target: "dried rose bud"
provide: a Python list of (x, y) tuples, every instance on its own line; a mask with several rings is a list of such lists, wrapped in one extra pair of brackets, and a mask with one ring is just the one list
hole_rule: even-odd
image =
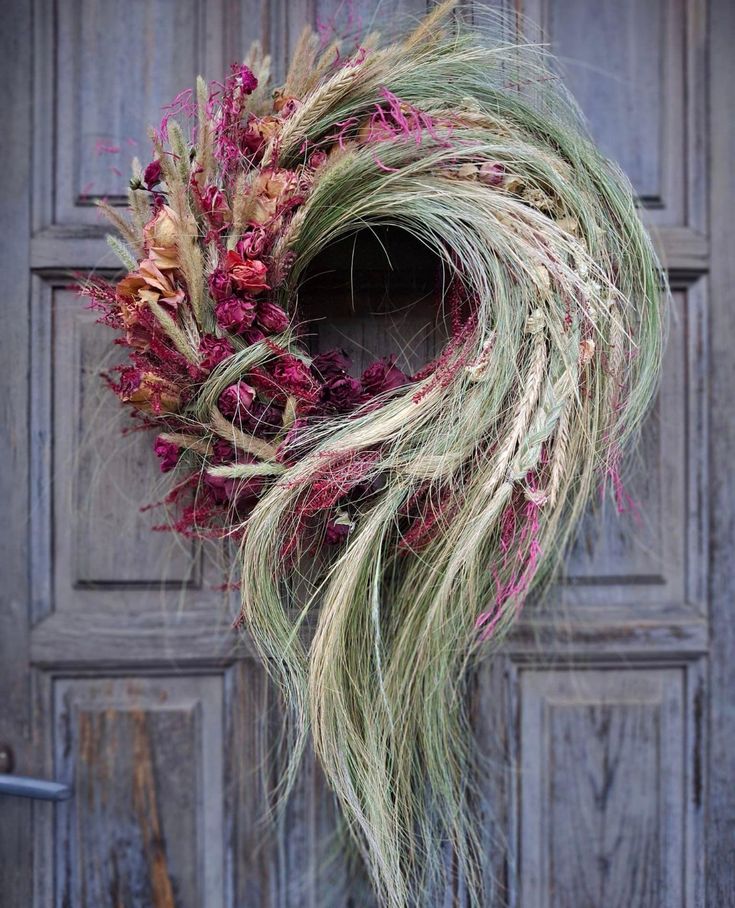
[(178, 461), (180, 453), (180, 448), (173, 442), (166, 440), (159, 436), (154, 443), (154, 451), (160, 462), (160, 468), (161, 472), (168, 472), (174, 469)]
[(267, 330), (272, 332), (279, 333), (285, 330), (288, 326), (289, 322), (289, 318), (287, 314), (283, 309), (276, 305), (268, 302), (263, 302), (258, 306), (257, 313), (257, 320), (260, 325)]
[(242, 418), (252, 405), (255, 398), (255, 391), (249, 384), (241, 380), (229, 386), (219, 395), (218, 406), (223, 415), (229, 419), (232, 419), (237, 416)]
[(148, 164), (145, 169), (143, 175), (143, 181), (148, 189), (151, 190), (160, 183), (162, 175), (161, 161), (157, 159)]
[(216, 322), (221, 328), (232, 333), (241, 334), (253, 325), (256, 313), (256, 308), (253, 301), (232, 296), (217, 304), (215, 311)]
[(395, 357), (391, 356), (379, 360), (366, 369), (362, 377), (362, 384), (367, 393), (375, 395), (398, 388), (406, 384), (409, 379), (395, 364)]
[(213, 335), (204, 335), (200, 340), (199, 350), (202, 355), (201, 366), (205, 371), (210, 371), (221, 362), (233, 355), (235, 351), (231, 343), (226, 339), (217, 337)]

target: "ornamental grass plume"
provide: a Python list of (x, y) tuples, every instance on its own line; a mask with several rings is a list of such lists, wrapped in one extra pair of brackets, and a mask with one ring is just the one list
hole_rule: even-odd
[[(408, 36), (382, 45), (373, 34), (350, 50), (333, 45), (320, 56), (316, 37), (305, 33), (284, 87), (268, 99), (261, 52), (211, 91), (200, 79), (195, 97), (180, 103), (155, 137), (156, 158), (131, 184), (131, 220), (115, 244), (131, 274), (115, 287), (93, 280), (86, 289), (132, 357), (108, 382), (159, 433), (156, 451), (176, 483), (170, 497), (177, 530), (196, 536), (236, 539), (243, 626), (284, 695), (291, 758), (280, 788), (287, 795), (309, 735), (382, 904), (394, 908), (435, 903), (452, 875), (462, 875), (472, 904), (484, 904), (479, 835), (471, 809), (474, 765), (465, 701), (466, 680), (474, 660), (511, 628), (528, 594), (553, 578), (593, 488), (630, 446), (655, 393), (659, 374), (667, 299), (659, 267), (625, 179), (596, 149), (542, 49), (489, 39), (452, 16), (453, 3), (443, 3)], [(408, 376), (388, 357), (353, 377), (340, 350), (309, 357), (298, 307), (299, 287), (317, 255), (342, 237), (383, 226), (401, 228), (429, 248), (442, 263), (448, 341), (436, 361)], [(304, 564), (323, 546), (325, 552), (305, 577)]]

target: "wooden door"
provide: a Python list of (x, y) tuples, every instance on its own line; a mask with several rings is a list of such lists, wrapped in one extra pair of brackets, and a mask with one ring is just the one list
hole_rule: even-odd
[[(16, 772), (60, 778), (74, 784), (75, 797), (63, 806), (0, 798), (0, 905), (43, 908), (327, 906), (366, 905), (365, 895), (322, 861), (332, 806), (310, 762), (285, 817), (269, 836), (260, 824), (269, 784), (260, 749), (278, 736), (277, 713), (261, 670), (248, 652), (235, 648), (229, 626), (236, 604), (214, 589), (222, 577), (195, 549), (149, 531), (156, 515), (141, 514), (128, 489), (154, 470), (146, 441), (136, 434), (121, 441), (97, 377), (106, 339), (70, 288), (70, 272), (114, 268), (93, 203), (100, 195), (120, 204), (129, 158), (146, 152), (145, 131), (167, 101), (200, 72), (217, 79), (257, 36), (270, 46), (280, 74), (302, 24), (329, 18), (339, 0), (32, 0), (5, 0), (2, 35), (2, 298), (0, 340), (3, 363), (0, 556), (0, 744), (12, 748)], [(731, 550), (735, 512), (728, 459), (735, 437), (729, 410), (735, 329), (729, 316), (735, 282), (730, 225), (735, 204), (732, 47), (735, 19), (729, 0), (661, 0), (507, 0), (508, 8), (539, 23), (564, 66), (597, 140), (627, 169), (664, 256), (677, 306), (659, 399), (646, 431), (642, 462), (631, 488), (642, 518), (598, 514), (585, 525), (564, 581), (545, 607), (530, 609), (505, 650), (481, 669), (472, 700), (479, 745), (490, 757), (479, 811), (486, 832), (488, 876), (495, 880), (491, 904), (533, 908), (725, 905), (735, 903), (735, 715), (734, 633), (727, 616), (735, 586)], [(420, 14), (425, 0), (380, 3), (379, 23), (395, 9)], [(366, 0), (351, 5), (352, 14), (369, 22), (379, 4)]]

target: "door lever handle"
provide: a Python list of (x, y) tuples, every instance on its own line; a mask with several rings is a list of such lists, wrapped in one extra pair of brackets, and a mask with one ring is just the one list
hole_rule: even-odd
[(72, 795), (72, 790), (70, 786), (59, 782), (4, 774), (0, 774), (0, 795), (8, 795), (42, 800), (61, 801), (69, 799)]

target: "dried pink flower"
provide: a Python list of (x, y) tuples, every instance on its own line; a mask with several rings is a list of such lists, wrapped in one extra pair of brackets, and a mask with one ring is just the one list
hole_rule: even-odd
[(237, 253), (244, 258), (254, 258), (263, 253), (268, 239), (268, 235), (265, 229), (261, 226), (254, 226), (244, 234), (238, 242), (236, 248)]
[(216, 269), (209, 275), (208, 284), (212, 297), (217, 301), (221, 301), (226, 299), (232, 295), (232, 278), (228, 271), (221, 269)]
[(234, 282), (242, 288), (256, 293), (269, 288), (267, 281), (267, 267), (264, 262), (256, 259), (252, 260), (245, 259), (236, 252), (232, 251), (227, 252), (226, 263), (226, 268)]
[(273, 370), (274, 378), (281, 383), (284, 388), (295, 392), (313, 388), (313, 380), (306, 365), (298, 358), (288, 353), (280, 357)]
[(257, 314), (257, 320), (260, 325), (267, 330), (278, 334), (288, 328), (289, 318), (286, 312), (280, 307), (272, 303), (266, 302), (262, 302), (258, 305)]
[(154, 452), (159, 459), (161, 472), (168, 472), (174, 469), (177, 464), (180, 453), (180, 449), (177, 445), (170, 441), (166, 440), (159, 436), (154, 443)]
[(219, 395), (218, 406), (223, 415), (230, 419), (237, 417), (242, 419), (253, 403), (255, 396), (255, 390), (249, 384), (241, 380), (229, 386)]
[(215, 314), (218, 325), (225, 330), (236, 334), (240, 334), (252, 326), (256, 313), (254, 301), (232, 296), (218, 303), (215, 309)]
[(362, 377), (362, 383), (366, 392), (371, 395), (375, 395), (401, 387), (409, 381), (408, 377), (395, 364), (395, 357), (390, 355), (374, 363), (365, 370)]
[(205, 371), (210, 371), (221, 362), (233, 355), (235, 351), (231, 343), (226, 339), (217, 337), (213, 335), (204, 335), (201, 339), (199, 346), (199, 350), (202, 355), (201, 366)]

